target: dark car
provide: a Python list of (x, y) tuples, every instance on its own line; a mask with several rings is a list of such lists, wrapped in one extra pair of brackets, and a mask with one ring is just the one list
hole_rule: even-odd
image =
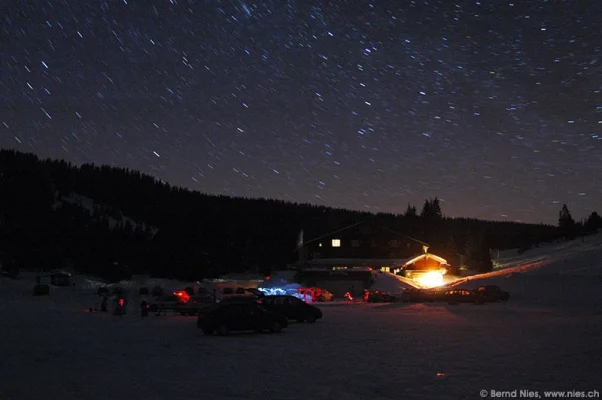
[(178, 313), (182, 315), (197, 315), (202, 307), (211, 304), (215, 303), (213, 296), (207, 295), (201, 295), (199, 296), (194, 296), (189, 298), (185, 303), (181, 304), (176, 304), (174, 310)]
[(415, 288), (406, 288), (402, 293), (401, 298), (402, 302), (420, 302), (424, 301), (423, 295), (423, 291), (421, 289)]
[(323, 317), (322, 312), (319, 308), (305, 302), (297, 297), (289, 295), (273, 295), (271, 296), (266, 296), (260, 299), (262, 306), (269, 311), (282, 315), (288, 319), (295, 320), (299, 322), (305, 322), (312, 323)]
[(260, 290), (256, 288), (245, 288), (245, 292), (251, 293), (253, 295), (259, 298), (261, 298), (265, 296), (265, 293)]
[(155, 313), (158, 315), (163, 312), (164, 313), (169, 310), (174, 310), (186, 302), (182, 298), (182, 296), (175, 295), (171, 295), (163, 297), (156, 297), (149, 301), (149, 307), (150, 311)]
[(371, 291), (366, 291), (364, 295), (364, 299), (366, 302), (381, 303), (387, 303), (395, 301), (395, 297), (389, 293), (385, 291), (377, 290)]
[(424, 289), (421, 293), (423, 301), (432, 302), (445, 301), (446, 299), (446, 294), (447, 290), (443, 288), (433, 288), (429, 289)]
[(224, 297), (218, 301), (220, 304), (231, 303), (249, 302), (258, 303), (260, 302), (258, 297), (250, 295), (230, 295), (232, 296), (228, 296)]
[(215, 332), (221, 336), (226, 336), (232, 331), (253, 331), (259, 333), (267, 330), (273, 333), (279, 333), (284, 328), (288, 326), (287, 320), (282, 316), (268, 311), (255, 302), (233, 302), (229, 303), (218, 303), (201, 308), (198, 315), (197, 326), (206, 335), (211, 335)]
[(444, 299), (450, 304), (467, 303), (482, 304), (486, 302), (485, 297), (480, 294), (470, 290), (466, 289), (451, 289), (446, 291), (444, 295)]
[(494, 285), (483, 285), (485, 286), (480, 286), (472, 291), (484, 297), (486, 302), (492, 302), (509, 301), (509, 292), (501, 290), (500, 286)]

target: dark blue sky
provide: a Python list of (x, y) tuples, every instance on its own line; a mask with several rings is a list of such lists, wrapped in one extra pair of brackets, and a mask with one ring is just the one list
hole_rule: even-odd
[(445, 215), (502, 220), (555, 223), (564, 202), (577, 220), (602, 210), (602, 0), (558, 1), (306, 1), (298, 0), (234, 1), (130, 0), (92, 1), (9, 1), (1, 16), (0, 146), (79, 163), (90, 162), (138, 169), (170, 183), (209, 193), (272, 198), (369, 211), (403, 212), (410, 202), (420, 208), (426, 198), (440, 197)]

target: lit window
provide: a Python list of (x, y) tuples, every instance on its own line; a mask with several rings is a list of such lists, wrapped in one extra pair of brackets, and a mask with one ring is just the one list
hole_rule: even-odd
[(332, 239), (332, 247), (341, 247), (341, 243), (340, 239)]

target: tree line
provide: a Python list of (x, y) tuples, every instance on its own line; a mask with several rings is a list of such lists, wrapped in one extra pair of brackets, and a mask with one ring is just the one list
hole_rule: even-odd
[(4, 149), (0, 153), (0, 256), (4, 265), (12, 264), (25, 269), (49, 270), (68, 266), (81, 273), (93, 274), (109, 280), (116, 280), (134, 273), (149, 273), (155, 276), (195, 280), (227, 273), (253, 270), (265, 273), (297, 262), (296, 241), (301, 228), (309, 236), (318, 236), (359, 221), (372, 221), (388, 228), (430, 243), (433, 249), (454, 260), (460, 256), (473, 262), (480, 271), (492, 268), (488, 249), (526, 249), (544, 242), (574, 237), (594, 231), (602, 225), (597, 213), (584, 222), (567, 222), (568, 207), (558, 226), (444, 217), (438, 198), (426, 200), (419, 214), (412, 204), (404, 214), (370, 213), (269, 199), (254, 199), (211, 195), (169, 185), (149, 175), (124, 168), (86, 164), (77, 167), (63, 160), (40, 159), (34, 155)]

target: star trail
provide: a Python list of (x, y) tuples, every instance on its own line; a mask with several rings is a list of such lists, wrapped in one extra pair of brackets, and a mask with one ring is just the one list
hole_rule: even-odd
[(602, 0), (439, 1), (196, 0), (26, 1), (4, 0), (1, 13), (0, 146), (81, 164), (91, 162), (140, 170), (169, 183), (212, 194), (285, 200), (374, 212), (403, 213), (410, 202), (420, 208), (426, 199), (438, 196), (446, 216), (556, 224), (561, 206), (566, 202), (575, 220), (586, 218), (593, 211), (602, 212), (602, 9)]

